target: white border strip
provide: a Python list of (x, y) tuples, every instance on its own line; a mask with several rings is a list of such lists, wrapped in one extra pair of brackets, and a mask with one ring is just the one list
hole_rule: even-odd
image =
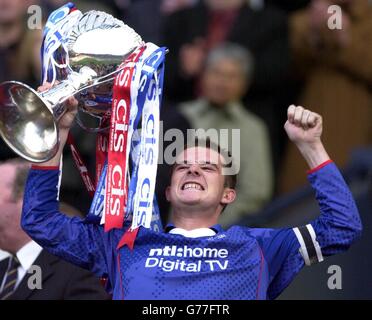
[(55, 200), (59, 201), (60, 193), (61, 184), (62, 180), (63, 168), (63, 152), (62, 152), (60, 160), (59, 169), (59, 174), (57, 186), (56, 185), (57, 191), (57, 199)]
[(299, 250), (304, 260), (306, 265), (308, 266), (312, 265), (311, 264), (307, 250), (305, 243), (301, 234), (301, 233), (297, 227), (292, 229), (294, 231), (297, 238), (299, 242), (301, 247)]
[(318, 262), (322, 262), (324, 259), (322, 254), (320, 245), (319, 244), (316, 240), (316, 235), (312, 225), (311, 224), (307, 224), (306, 226), (311, 236), (316, 252), (318, 260)]

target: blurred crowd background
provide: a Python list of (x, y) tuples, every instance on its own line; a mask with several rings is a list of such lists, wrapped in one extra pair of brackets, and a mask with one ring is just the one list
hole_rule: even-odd
[[(92, 9), (105, 11), (122, 20), (137, 31), (143, 39), (170, 48), (166, 58), (164, 98), (161, 113), (165, 129), (176, 128), (184, 132), (190, 128), (241, 129), (241, 154), (238, 184), (238, 201), (223, 213), (221, 222), (225, 228), (235, 223), (258, 227), (278, 227), (303, 224), (316, 217), (319, 211), (306, 181), (306, 165), (293, 145), (289, 144), (283, 128), (289, 104), (302, 105), (322, 115), (324, 123), (323, 141), (331, 157), (343, 172), (355, 196), (365, 227), (363, 239), (342, 257), (335, 257), (310, 271), (303, 272), (284, 294), (282, 298), (372, 298), (372, 277), (368, 274), (372, 268), (372, 233), (368, 233), (372, 226), (372, 1), (363, 0), (108, 0), (104, 1), (75, 1), (77, 8), (84, 12)], [(17, 80), (36, 88), (40, 83), (40, 51), (42, 30), (27, 29), (28, 7), (35, 4), (41, 6), (44, 22), (52, 11), (67, 2), (58, 0), (0, 0), (0, 81)], [(87, 212), (91, 200), (72, 161), (71, 153), (67, 149), (64, 158), (64, 172), (60, 199), (82, 212)], [(79, 149), (92, 173), (94, 169), (95, 135), (84, 132), (76, 125), (72, 130)], [(169, 208), (163, 193), (169, 178), (169, 166), (160, 165), (157, 180), (157, 195), (163, 222), (166, 224)], [(327, 286), (327, 267), (333, 263), (340, 265), (344, 271), (344, 290), (329, 290)], [(339, 5), (342, 11), (342, 29), (330, 29), (329, 23), (335, 11), (329, 12), (330, 5)], [(15, 154), (0, 140), (0, 161), (15, 158)]]

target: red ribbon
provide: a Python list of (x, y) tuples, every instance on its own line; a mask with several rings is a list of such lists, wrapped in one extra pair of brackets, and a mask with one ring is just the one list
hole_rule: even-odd
[(86, 166), (79, 152), (76, 147), (76, 145), (71, 133), (69, 132), (67, 140), (67, 144), (69, 145), (75, 164), (78, 169), (80, 174), (89, 194), (93, 199), (95, 191), (95, 186)]
[(141, 47), (133, 52), (120, 67), (124, 67), (122, 71), (116, 76), (113, 89), (113, 97), (111, 117), (111, 121), (108, 150), (108, 165), (106, 186), (105, 221), (105, 230), (106, 232), (114, 228), (121, 228), (123, 224), (125, 214), (124, 210), (126, 205), (127, 195), (128, 189), (126, 165), (127, 164), (126, 153), (131, 99), (130, 98), (130, 89), (134, 71), (134, 67), (145, 47)]
[(139, 229), (139, 227), (138, 227), (133, 230), (132, 230), (129, 228), (124, 234), (119, 242), (117, 246), (117, 250), (126, 245), (127, 245), (130, 250), (133, 250), (134, 246), (134, 243), (138, 233)]

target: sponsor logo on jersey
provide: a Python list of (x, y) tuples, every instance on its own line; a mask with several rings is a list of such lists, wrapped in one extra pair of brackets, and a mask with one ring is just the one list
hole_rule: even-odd
[(224, 248), (194, 247), (171, 245), (173, 246), (165, 246), (162, 248), (154, 248), (150, 249), (149, 254), (146, 260), (145, 265), (146, 268), (159, 268), (165, 272), (179, 271), (184, 272), (202, 272), (226, 270), (228, 266), (228, 250)]

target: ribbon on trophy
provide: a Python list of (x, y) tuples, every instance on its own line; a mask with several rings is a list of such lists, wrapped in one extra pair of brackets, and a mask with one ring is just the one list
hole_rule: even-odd
[(95, 187), (86, 165), (76, 146), (76, 144), (71, 133), (68, 134), (67, 144), (69, 145), (75, 164), (78, 169), (81, 176), (84, 184), (90, 196), (93, 198), (95, 193)]
[[(159, 122), (160, 106), (163, 85), (165, 48), (160, 48), (151, 43), (147, 43), (146, 47), (135, 66), (135, 70), (130, 87), (130, 102), (129, 121), (127, 129), (127, 138), (126, 156), (121, 156), (126, 161), (125, 170), (125, 178), (130, 177), (129, 182), (121, 182), (122, 191), (116, 190), (117, 195), (122, 196), (126, 204), (125, 209), (120, 214), (125, 213), (125, 222), (131, 222), (131, 230), (143, 226), (158, 231), (162, 229), (159, 210), (154, 194), (158, 159)], [(97, 222), (99, 218), (107, 227), (107, 219), (111, 219), (107, 206), (112, 204), (116, 210), (119, 202), (114, 203), (107, 200), (106, 186), (113, 185), (106, 182), (108, 175), (108, 163), (105, 162), (87, 220)], [(120, 228), (124, 222), (121, 214), (115, 223)], [(131, 162), (132, 171), (129, 175), (129, 161)], [(109, 146), (115, 146), (110, 141)], [(141, 122), (142, 129), (138, 129)], [(124, 186), (128, 188), (127, 193)], [(125, 193), (128, 195), (126, 200)]]
[(105, 211), (105, 232), (115, 228), (120, 228), (123, 226), (127, 195), (127, 191), (128, 187), (127, 183), (128, 167), (127, 155), (128, 133), (129, 120), (131, 99), (130, 94), (131, 85), (136, 62), (138, 61), (145, 48), (140, 46), (128, 57), (121, 67), (122, 69), (115, 79), (113, 90), (113, 95), (108, 152), (108, 164), (106, 176)]
[(78, 34), (71, 35), (71, 30), (78, 24), (78, 30), (85, 32), (102, 23), (108, 24), (101, 28), (122, 28), (129, 31), (130, 36), (127, 40), (134, 39), (134, 48), (117, 69), (114, 85), (111, 109), (101, 119), (101, 128), (110, 127), (110, 132), (98, 132), (96, 144), (96, 166), (95, 181), (93, 182), (71, 136), (67, 139), (74, 159), (86, 188), (93, 199), (86, 222), (104, 224), (105, 232), (115, 228), (122, 228), (125, 221), (132, 231), (141, 226), (158, 231), (162, 229), (158, 207), (154, 194), (158, 159), (159, 133), (159, 119), (163, 86), (165, 49), (150, 43), (144, 44), (138, 35), (130, 28), (107, 14), (95, 11), (83, 15), (72, 2), (67, 4), (54, 11), (49, 17), (43, 32), (42, 59), (42, 79), (51, 83), (66, 78), (72, 70), (70, 64), (68, 41), (75, 41)]
[(133, 212), (132, 230), (140, 226), (149, 227), (155, 230), (161, 230), (162, 228), (158, 207), (154, 194), (157, 170), (159, 139), (159, 128), (160, 106), (162, 95), (164, 72), (164, 60), (166, 49), (157, 47), (153, 44), (148, 44), (143, 61), (143, 64), (137, 75), (139, 79), (139, 87), (136, 102), (137, 115), (133, 114), (134, 128), (137, 128), (142, 114), (142, 128), (140, 136), (135, 136), (132, 142), (132, 165), (133, 169), (129, 188), (127, 213)]
[(68, 54), (63, 55), (66, 59), (65, 63), (62, 65), (56, 62), (56, 56), (58, 48), (63, 48), (65, 53), (67, 52), (64, 39), (66, 39), (68, 34), (72, 28), (73, 25), (81, 18), (82, 14), (75, 6), (73, 3), (70, 2), (57, 9), (50, 14), (43, 30), (43, 40), (41, 50), (42, 72), (42, 83), (49, 82), (53, 85), (57, 79), (57, 66), (61, 71), (68, 67)]

